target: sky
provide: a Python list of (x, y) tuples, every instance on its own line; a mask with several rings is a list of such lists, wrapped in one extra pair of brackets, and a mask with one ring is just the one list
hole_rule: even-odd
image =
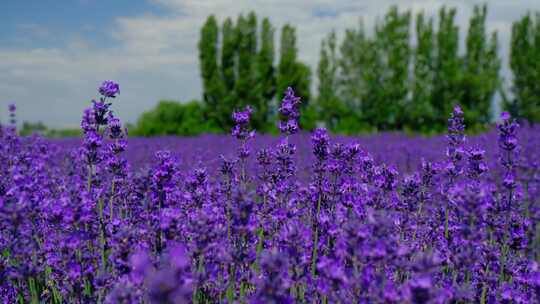
[[(305, 0), (300, 1), (282, 0), (113, 0), (36, 0), (12, 1), (4, 0), (0, 4), (0, 122), (7, 122), (7, 104), (16, 103), (18, 121), (42, 122), (53, 128), (78, 127), (83, 110), (97, 94), (97, 88), (103, 79), (112, 79), (120, 82), (121, 94), (114, 102), (113, 109), (124, 122), (135, 122), (141, 113), (150, 109), (160, 100), (166, 99), (184, 102), (201, 97), (201, 82), (199, 74), (197, 44), (201, 27), (208, 15), (215, 14), (220, 23), (229, 16), (235, 19), (241, 13), (256, 12), (259, 17), (267, 16), (278, 30), (285, 22), (296, 26), (299, 59), (309, 64), (316, 71), (321, 39), (334, 29), (339, 34), (347, 28), (355, 27), (361, 18), (369, 30), (391, 5), (397, 4), (401, 10), (424, 11), (427, 15), (436, 16), (439, 8), (444, 5), (457, 8), (457, 23), (460, 27), (460, 36), (463, 40), (473, 6), (483, 1), (469, 0)], [(518, 19), (529, 11), (540, 11), (540, 0), (489, 0), (487, 29), (498, 32), (501, 57), (503, 61), (502, 75), (508, 81), (511, 77), (507, 62), (512, 22)]]

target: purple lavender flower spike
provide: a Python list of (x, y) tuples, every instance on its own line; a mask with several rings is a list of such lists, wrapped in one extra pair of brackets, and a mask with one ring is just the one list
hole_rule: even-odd
[(294, 134), (298, 132), (298, 120), (300, 113), (298, 108), (301, 101), (301, 98), (294, 95), (294, 90), (289, 86), (286, 91), (280, 107), (279, 112), (285, 120), (279, 123), (279, 128), (282, 133), (288, 135)]
[(115, 98), (120, 92), (119, 84), (111, 80), (105, 80), (101, 85), (98, 90), (100, 94), (104, 97), (113, 98)]
[(254, 131), (251, 131), (247, 128), (249, 127), (250, 117), (252, 113), (252, 107), (247, 106), (244, 111), (233, 112), (232, 117), (235, 124), (231, 132), (233, 136), (240, 140), (246, 140), (254, 136)]

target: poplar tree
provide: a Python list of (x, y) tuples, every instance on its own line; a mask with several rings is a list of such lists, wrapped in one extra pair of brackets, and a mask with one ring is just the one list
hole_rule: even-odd
[[(224, 90), (222, 79), (218, 62), (218, 42), (219, 30), (217, 22), (214, 16), (210, 15), (207, 19), (201, 30), (201, 37), (198, 45), (199, 51), (199, 59), (203, 89), (203, 100), (209, 109), (220, 109)], [(227, 125), (227, 121), (219, 110), (217, 110), (208, 112), (211, 119), (215, 120), (218, 125), (223, 127)]]
[(405, 112), (408, 116), (408, 121), (407, 125), (414, 130), (429, 131), (435, 122), (435, 110), (432, 104), (432, 100), (434, 85), (434, 78), (433, 63), (435, 59), (435, 47), (433, 18), (426, 18), (423, 12), (417, 14), (415, 27), (416, 35), (416, 47), (414, 51), (414, 63), (412, 95), (411, 103)]
[(319, 114), (319, 118), (322, 119), (330, 130), (336, 130), (339, 119), (343, 118), (346, 108), (342, 101), (338, 95), (339, 88), (338, 69), (338, 61), (336, 49), (336, 34), (333, 30), (321, 43), (320, 59), (318, 64), (317, 73), (319, 81), (318, 86), (317, 111)]
[(497, 32), (492, 32), (488, 39), (485, 22), (486, 23), (487, 5), (479, 6), (474, 7), (473, 15), (470, 20), (468, 32), (466, 40), (466, 51), (463, 62), (464, 71), (462, 81), (462, 91), (461, 104), (464, 108), (465, 118), (470, 124), (486, 124), (490, 122), (492, 117), (491, 104), (494, 95), (500, 84), (499, 71), (501, 63), (497, 53)]
[(234, 109), (237, 98), (234, 88), (236, 83), (236, 71), (237, 67), (236, 60), (236, 53), (238, 41), (237, 33), (233, 21), (228, 17), (223, 23), (221, 33), (221, 75), (224, 86), (224, 91), (219, 104), (215, 109), (219, 114), (223, 122), (225, 122), (224, 126), (227, 127), (231, 124), (231, 109)]
[(237, 45), (237, 34), (233, 22), (231, 18), (227, 18), (224, 22), (222, 28), (222, 37), (221, 60), (221, 68), (223, 81), (225, 85), (225, 89), (229, 92), (233, 91), (236, 80), (236, 62), (235, 57)]
[(275, 111), (275, 103), (272, 101), (276, 93), (276, 80), (274, 64), (274, 59), (275, 55), (274, 48), (274, 36), (275, 30), (270, 22), (268, 18), (264, 18), (261, 26), (260, 41), (261, 39), (260, 49), (257, 55), (257, 65), (256, 84), (255, 89), (257, 97), (256, 101), (258, 110), (254, 116), (255, 127), (259, 130), (267, 130), (270, 126), (272, 115)]
[(310, 96), (310, 84), (311, 72), (309, 67), (305, 64), (299, 61), (297, 57), (298, 50), (296, 44), (296, 31), (294, 27), (286, 23), (282, 28), (280, 40), (280, 55), (277, 74), (277, 94), (278, 98), (282, 96), (288, 86), (292, 87), (295, 91), (296, 96), (302, 96), (302, 101), (301, 105), (303, 109), (309, 104)]
[(512, 29), (510, 60), (510, 65), (513, 75), (512, 91), (514, 96), (513, 100), (505, 102), (504, 107), (511, 112), (513, 116), (524, 118), (530, 123), (536, 122), (540, 122), (540, 20), (540, 12), (534, 18), (529, 14), (524, 16), (518, 21), (514, 22)]
[(366, 37), (364, 25), (361, 21), (357, 29), (347, 29), (344, 38), (340, 47), (340, 57), (339, 61), (340, 79), (339, 85), (341, 94), (346, 107), (353, 111), (357, 112), (363, 124), (373, 129), (377, 128), (376, 114), (375, 110), (379, 92), (378, 85), (380, 83), (382, 66), (377, 51), (376, 45), (374, 41)]
[(410, 37), (410, 12), (399, 13), (397, 6), (392, 6), (384, 18), (383, 22), (375, 28), (375, 43), (380, 63), (382, 67), (379, 84), (373, 83), (378, 89), (377, 93), (376, 116), (376, 123), (379, 128), (384, 130), (391, 129), (399, 129), (403, 126), (405, 119), (404, 110), (407, 105), (407, 96), (410, 87), (409, 66), (411, 56)]
[(238, 102), (234, 104), (238, 109), (242, 108), (251, 103), (255, 94), (253, 89), (256, 83), (255, 72), (255, 65), (257, 49), (257, 23), (255, 14), (253, 12), (249, 14), (247, 18), (241, 15), (238, 18), (236, 29), (238, 39), (237, 54), (237, 64), (238, 68), (236, 74), (235, 93)]
[(438, 128), (442, 129), (446, 124), (448, 113), (451, 113), (454, 105), (460, 103), (462, 96), (460, 86), (461, 68), (462, 62), (458, 53), (459, 39), (459, 29), (455, 22), (456, 11), (454, 7), (450, 9), (443, 7), (439, 11), (439, 24), (436, 36), (436, 53), (434, 63), (434, 88), (431, 103), (435, 111), (435, 116)]

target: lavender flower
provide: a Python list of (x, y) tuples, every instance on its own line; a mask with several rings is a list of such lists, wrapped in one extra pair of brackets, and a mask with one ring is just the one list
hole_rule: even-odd
[(10, 120), (10, 124), (13, 126), (17, 125), (16, 124), (16, 116), (15, 111), (16, 113), (16, 105), (14, 104), (10, 104), (8, 107), (9, 114)]
[(450, 177), (450, 181), (454, 181), (457, 176), (461, 174), (461, 165), (460, 163), (465, 153), (463, 145), (464, 145), (466, 138), (464, 134), (465, 127), (463, 115), (465, 115), (459, 106), (455, 106), (454, 110), (450, 119), (448, 119), (448, 133), (447, 137), (448, 143), (446, 154), (448, 161), (446, 168), (447, 175)]
[(115, 98), (120, 92), (119, 84), (111, 80), (105, 80), (101, 85), (98, 90), (100, 94), (104, 97), (113, 98)]
[(252, 113), (252, 107), (247, 106), (244, 111), (233, 112), (232, 117), (235, 124), (231, 132), (233, 136), (240, 140), (246, 140), (254, 136), (254, 131), (251, 131), (248, 129), (249, 125), (250, 117)]
[(287, 135), (293, 134), (297, 132), (299, 128), (298, 124), (298, 120), (300, 113), (298, 107), (300, 103), (300, 97), (295, 96), (292, 88), (288, 87), (286, 91), (280, 107), (279, 112), (285, 120), (279, 123), (279, 128), (281, 132)]
[[(0, 126), (0, 303), (192, 303), (234, 302), (245, 303), (535, 303), (540, 301), (539, 232), (536, 222), (540, 219), (538, 149), (540, 138), (537, 126), (522, 130), (506, 113), (496, 131), (470, 137), (465, 147), (463, 112), (456, 106), (450, 119), (447, 139), (411, 138), (396, 134), (383, 134), (365, 138), (331, 137), (325, 129), (316, 129), (313, 134), (290, 136), (298, 131), (299, 100), (289, 88), (280, 109), (283, 138), (253, 137), (250, 108), (234, 113), (232, 136), (209, 135), (195, 138), (131, 139), (128, 150), (126, 129), (112, 111), (110, 100), (120, 92), (112, 81), (100, 88), (101, 97), (84, 111), (81, 123), (84, 138), (60, 141), (33, 137), (19, 137), (13, 128)], [(248, 159), (251, 147), (259, 151), (255, 160)]]

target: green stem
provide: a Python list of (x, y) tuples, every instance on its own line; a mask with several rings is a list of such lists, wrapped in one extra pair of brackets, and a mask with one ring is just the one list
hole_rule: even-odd
[(313, 250), (312, 257), (312, 263), (311, 268), (312, 276), (316, 276), (316, 268), (318, 249), (318, 237), (319, 239), (318, 232), (318, 222), (320, 211), (322, 194), (320, 192), (319, 197), (317, 204), (317, 210), (316, 215), (314, 221), (314, 227), (315, 225), (314, 232)]
[(104, 230), (103, 213), (104, 206), (103, 205), (103, 199), (99, 199), (98, 201), (99, 221), (100, 239), (101, 255), (101, 270), (103, 274), (105, 273), (106, 269), (106, 254), (105, 252), (106, 242)]
[(92, 165), (89, 165), (88, 170), (89, 170), (87, 178), (87, 191), (89, 192), (91, 191), (92, 177), (93, 173), (93, 169)]
[(113, 206), (113, 202), (115, 194), (115, 180), (113, 176), (111, 187), (111, 197), (109, 201), (110, 220), (112, 224), (113, 218), (113, 210), (114, 212)]
[(446, 205), (445, 212), (445, 222), (444, 233), (445, 239), (449, 240), (449, 232), (448, 228), (449, 224), (449, 212), (448, 205)]
[(259, 264), (260, 254), (263, 248), (264, 238), (264, 230), (262, 226), (260, 226), (258, 230), (258, 242), (256, 248), (256, 257), (255, 268), (257, 272), (258, 274), (259, 272)]

